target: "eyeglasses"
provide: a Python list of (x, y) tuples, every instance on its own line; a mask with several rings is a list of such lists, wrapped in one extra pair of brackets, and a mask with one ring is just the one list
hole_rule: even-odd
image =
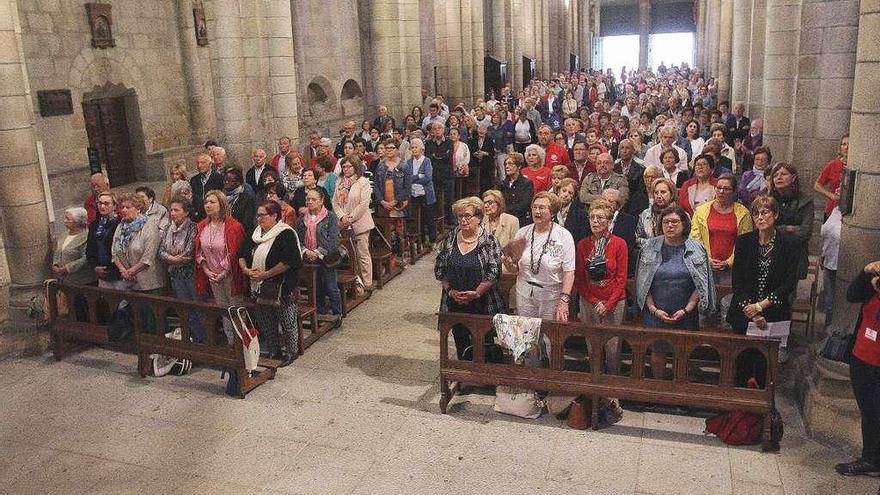
[(716, 190), (720, 192), (730, 192), (734, 190), (732, 187), (724, 186), (716, 186)]
[(466, 213), (464, 214), (456, 215), (459, 222), (468, 222), (474, 218), (476, 218), (476, 216), (472, 214)]
[(484, 201), (484, 205), (496, 205), (498, 204), (497, 201), (489, 199)]
[(677, 219), (666, 219), (662, 220), (662, 225), (677, 225), (682, 223), (681, 220)]

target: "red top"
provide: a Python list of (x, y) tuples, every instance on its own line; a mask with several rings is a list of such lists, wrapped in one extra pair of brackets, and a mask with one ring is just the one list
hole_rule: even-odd
[(710, 212), (708, 217), (707, 226), (709, 232), (710, 258), (718, 260), (726, 260), (732, 255), (738, 233), (738, 228), (736, 215), (733, 210), (726, 214), (722, 214), (718, 212), (713, 207), (709, 207)]
[[(231, 295), (242, 295), (244, 287), (244, 278), (240, 266), (238, 262), (237, 253), (240, 243), (244, 240), (245, 233), (241, 224), (233, 218), (231, 214), (227, 212), (224, 227), (224, 233), (229, 260), (229, 275), (231, 278)], [(195, 267), (196, 291), (200, 294), (205, 294), (209, 286), (209, 280), (207, 276), (199, 266)], [(194, 258), (201, 253), (201, 233), (211, 220), (206, 218), (197, 224), (194, 242), (194, 250), (195, 254)]]
[(568, 165), (569, 161), (569, 157), (567, 149), (563, 146), (555, 142), (550, 142), (545, 148), (545, 167), (551, 168), (557, 165)]
[(533, 192), (536, 193), (543, 191), (549, 190), (551, 182), (551, 167), (545, 166), (538, 169), (532, 169), (531, 167), (527, 166), (520, 170), (522, 175), (532, 182), (533, 186)]
[[(700, 203), (696, 205), (692, 204), (691, 197), (691, 192), (695, 193), (698, 184), (698, 180), (696, 177), (692, 177), (684, 182), (680, 188), (678, 194), (678, 201), (680, 206), (687, 212), (689, 216), (693, 216), (694, 210)], [(717, 185), (717, 180), (715, 177), (711, 177), (709, 183), (713, 186)]]
[[(842, 172), (845, 167), (844, 163), (837, 158), (828, 162), (825, 166), (816, 181), (832, 193), (838, 192), (841, 182)], [(838, 201), (827, 199), (824, 212), (827, 217), (831, 212), (837, 205)]]
[(875, 292), (869, 301), (863, 305), (861, 323), (857, 331), (855, 343), (853, 351), (853, 355), (866, 363), (876, 366), (880, 366), (880, 336), (877, 335), (880, 330), (880, 294)]
[(611, 234), (605, 250), (607, 273), (605, 279), (599, 282), (592, 282), (586, 270), (588, 259), (593, 253), (595, 246), (595, 238), (592, 234), (578, 242), (576, 249), (575, 288), (580, 296), (584, 298), (590, 304), (601, 302), (610, 310), (621, 300), (625, 299), (625, 289), (628, 270), (628, 254), (626, 242), (622, 238)]

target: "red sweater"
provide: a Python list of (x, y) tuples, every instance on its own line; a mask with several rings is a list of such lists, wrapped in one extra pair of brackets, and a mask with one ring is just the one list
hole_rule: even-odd
[(545, 167), (551, 168), (557, 165), (568, 165), (569, 161), (568, 151), (565, 147), (555, 142), (549, 142), (545, 148)]
[(549, 190), (551, 183), (551, 167), (544, 166), (538, 169), (533, 169), (527, 165), (526, 167), (522, 168), (520, 172), (524, 177), (532, 182), (533, 186), (533, 193), (536, 193)]
[(588, 259), (593, 252), (595, 244), (595, 238), (592, 234), (578, 242), (576, 249), (575, 287), (579, 295), (592, 305), (602, 301), (610, 311), (621, 300), (625, 299), (625, 289), (628, 270), (628, 252), (626, 243), (622, 238), (611, 234), (605, 250), (607, 269), (606, 277), (599, 283), (591, 281), (586, 270)]
[[(238, 262), (237, 253), (240, 244), (243, 240), (245, 235), (244, 230), (241, 224), (233, 218), (231, 214), (227, 213), (224, 226), (224, 232), (227, 248), (230, 270), (229, 276), (231, 277), (231, 289), (232, 295), (239, 295), (243, 294), (244, 284), (244, 279)], [(209, 286), (209, 281), (207, 276), (201, 268), (197, 266), (195, 267), (196, 287), (197, 293), (204, 295), (207, 291)], [(206, 218), (198, 223), (194, 241), (194, 246), (195, 258), (201, 253), (201, 235), (210, 220)]]
[(866, 363), (876, 366), (880, 366), (880, 335), (877, 333), (880, 332), (880, 294), (875, 293), (867, 303), (863, 304), (861, 311), (861, 322), (857, 329), (855, 343), (853, 350), (853, 355)]

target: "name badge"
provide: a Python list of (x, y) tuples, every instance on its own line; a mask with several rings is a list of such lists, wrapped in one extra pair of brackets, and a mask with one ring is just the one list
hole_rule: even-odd
[(865, 331), (865, 337), (869, 340), (875, 342), (877, 341), (878, 333), (877, 331), (870, 328), (866, 328)]

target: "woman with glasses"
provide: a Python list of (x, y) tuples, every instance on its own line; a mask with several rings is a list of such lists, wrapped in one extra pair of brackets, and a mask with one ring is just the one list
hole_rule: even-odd
[(713, 176), (715, 165), (715, 160), (713, 156), (709, 154), (702, 154), (694, 158), (693, 177), (684, 182), (680, 187), (678, 198), (679, 203), (682, 207), (689, 215), (693, 215), (694, 210), (700, 205), (709, 202), (715, 198), (717, 180)]
[[(700, 242), (688, 237), (691, 227), (687, 213), (679, 205), (672, 205), (662, 211), (659, 218), (663, 234), (650, 239), (642, 245), (637, 273), (637, 303), (643, 311), (643, 323), (646, 327), (699, 330), (699, 314), (707, 314), (715, 309), (715, 284), (710, 272), (708, 255)], [(653, 344), (651, 351), (652, 377), (659, 379), (664, 378), (666, 366), (666, 355), (672, 351), (671, 345), (662, 342)]]
[(691, 238), (701, 241), (708, 254), (710, 266), (714, 273), (716, 282), (726, 285), (730, 285), (730, 271), (734, 262), (734, 247), (738, 237), (753, 230), (753, 224), (747, 208), (739, 203), (735, 202), (737, 181), (734, 175), (725, 172), (717, 179), (715, 198), (697, 207), (692, 218)]
[[(492, 315), (505, 312), (504, 304), (497, 284), (501, 274), (501, 247), (493, 235), (481, 226), (484, 213), (484, 202), (476, 197), (467, 197), (453, 203), (452, 210), (459, 222), (451, 235), (446, 237), (435, 261), (435, 276), (442, 284), (440, 311)], [(466, 352), (471, 346), (470, 334), (465, 327), (453, 327), (453, 333), (458, 359), (472, 359), (472, 354)]]

